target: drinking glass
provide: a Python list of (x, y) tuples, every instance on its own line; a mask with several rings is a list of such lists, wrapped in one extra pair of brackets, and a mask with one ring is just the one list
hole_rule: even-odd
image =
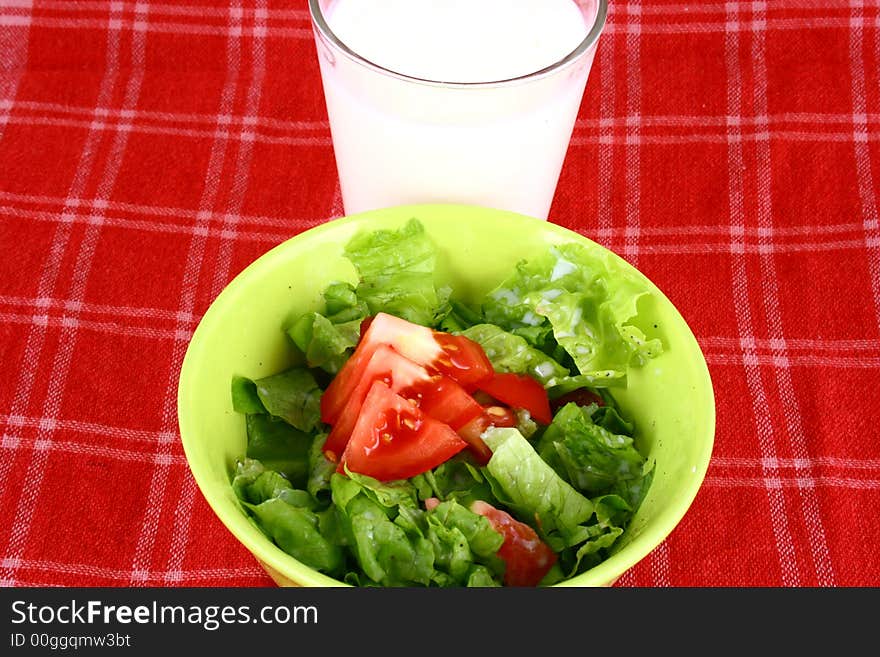
[(416, 203), (463, 203), (509, 210), (543, 219), (547, 219), (607, 12), (607, 0), (582, 0), (578, 2), (588, 30), (585, 37), (575, 49), (550, 66), (509, 79), (478, 82), (451, 82), (418, 78), (378, 65), (351, 49), (333, 32), (326, 17), (334, 0), (310, 0), (309, 5), (345, 213), (352, 214), (383, 207)]

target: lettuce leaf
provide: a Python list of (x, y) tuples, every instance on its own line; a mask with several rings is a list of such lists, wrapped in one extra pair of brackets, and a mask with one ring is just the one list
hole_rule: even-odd
[(322, 504), (329, 504), (331, 500), (330, 487), (330, 478), (336, 470), (337, 464), (326, 458), (323, 451), (323, 446), (327, 437), (328, 433), (322, 433), (314, 436), (308, 455), (308, 478), (306, 484), (306, 488), (311, 495)]
[(448, 300), (450, 290), (445, 288), (438, 289), (435, 285), (434, 276), (436, 249), (420, 222), (413, 218), (398, 230), (363, 231), (351, 239), (345, 248), (344, 255), (355, 265), (359, 278), (356, 293), (357, 298), (365, 303), (371, 315), (382, 311), (425, 326), (434, 326), (449, 311)]
[(558, 536), (559, 540), (549, 541), (552, 548), (561, 544), (567, 547), (576, 544), (583, 533), (578, 527), (589, 520), (595, 511), (591, 501), (576, 490), (539, 456), (530, 443), (515, 429), (489, 428), (482, 437), (494, 453), (485, 467), (496, 487), (496, 495), (500, 501), (513, 510), (519, 519), (532, 525), (548, 540)]
[(650, 475), (645, 472), (646, 459), (636, 449), (630, 436), (623, 434), (615, 434), (594, 422), (589, 408), (583, 408), (570, 402), (560, 409), (539, 440), (537, 449), (542, 459), (547, 463), (562, 477), (580, 491), (590, 495), (613, 493), (620, 496), (632, 508), (637, 508), (650, 482)]
[(485, 559), (494, 557), (504, 540), (502, 535), (494, 529), (486, 517), (473, 512), (455, 501), (446, 501), (439, 504), (427, 514), (428, 522), (435, 527), (441, 526), (458, 530), (465, 539), (474, 555)]
[(282, 473), (291, 481), (298, 485), (304, 485), (310, 469), (310, 459), (309, 455), (313, 441), (312, 436), (296, 429), (283, 420), (269, 415), (249, 414), (246, 418), (247, 446), (246, 457), (262, 462), (267, 468)]
[(246, 459), (238, 463), (232, 485), (234, 491), (244, 507), (249, 511), (259, 528), (283, 550), (306, 565), (333, 576), (341, 574), (344, 556), (340, 547), (322, 534), (322, 518), (312, 510), (314, 499), (307, 491), (294, 489), (286, 478), (253, 459)]
[(468, 456), (460, 454), (433, 469), (416, 476), (410, 480), (417, 488), (419, 499), (424, 500), (430, 497), (435, 497), (442, 501), (455, 500), (465, 506), (478, 499), (492, 502), (493, 498), (490, 485), (481, 472), (479, 468), (472, 464)]
[(364, 318), (370, 313), (366, 303), (357, 298), (355, 287), (346, 282), (334, 282), (327, 287), (323, 294), (326, 310), (327, 319), (334, 324), (346, 323)]
[(570, 356), (579, 373), (599, 380), (625, 377), (627, 367), (631, 364), (641, 364), (663, 351), (659, 339), (648, 339), (640, 329), (631, 323), (637, 316), (637, 303), (646, 293), (632, 274), (606, 254), (590, 251), (585, 245), (570, 243), (550, 247), (549, 252), (518, 264), (514, 273), (487, 296), (482, 305), (485, 320), (512, 332), (541, 335), (549, 322), (556, 341)]
[(310, 432), (320, 425), (320, 400), (322, 392), (309, 369), (294, 367), (274, 375), (255, 380), (240, 376), (233, 377), (231, 393), (234, 411), (252, 414), (266, 413), (281, 419), (302, 432)]
[(408, 534), (405, 528), (395, 523), (392, 518), (396, 516), (396, 509), (382, 505), (377, 499), (383, 495), (372, 494), (358, 481), (337, 473), (331, 477), (331, 489), (340, 525), (359, 567), (370, 581), (386, 586), (396, 586), (429, 585), (434, 571), (434, 554), (430, 542), (422, 536)]
[(302, 316), (287, 330), (288, 335), (305, 357), (308, 368), (320, 368), (332, 375), (337, 373), (349, 358), (359, 340), (361, 319), (335, 324), (326, 317), (313, 311)]
[(553, 386), (561, 379), (567, 378), (570, 374), (569, 370), (542, 351), (530, 345), (525, 338), (506, 331), (493, 324), (481, 323), (466, 329), (460, 333), (481, 345), (496, 371), (528, 374), (546, 386)]

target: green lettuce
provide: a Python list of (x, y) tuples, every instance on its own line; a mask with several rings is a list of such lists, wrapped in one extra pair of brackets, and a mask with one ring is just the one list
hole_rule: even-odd
[(232, 486), (242, 504), (252, 515), (258, 527), (283, 550), (306, 565), (332, 576), (339, 576), (345, 558), (340, 547), (322, 534), (322, 517), (312, 510), (314, 499), (306, 491), (294, 489), (288, 481), (278, 473), (268, 469), (261, 462), (251, 459), (238, 462)]
[(637, 302), (646, 294), (641, 283), (609, 255), (592, 251), (582, 244), (571, 243), (550, 247), (547, 253), (519, 263), (514, 274), (489, 293), (481, 306), (487, 323), (496, 324), (509, 331), (540, 335), (550, 326), (555, 340), (568, 354), (580, 374), (599, 380), (624, 377), (629, 364), (640, 364), (660, 353), (663, 347), (658, 339), (648, 339), (642, 330), (632, 323), (637, 317)]
[(265, 413), (281, 419), (302, 432), (310, 432), (320, 425), (320, 400), (322, 392), (311, 372), (307, 368), (293, 367), (274, 375), (255, 380), (240, 376), (233, 377), (231, 390), (233, 407), (237, 412), (253, 414)]
[[(646, 472), (646, 459), (636, 449), (630, 436), (623, 434), (615, 434), (594, 422), (589, 407), (583, 408), (570, 402), (560, 409), (539, 440), (537, 449), (542, 459), (562, 477), (580, 491), (590, 495), (614, 493), (624, 499), (631, 508), (637, 508), (646, 491), (651, 477), (650, 471)], [(605, 411), (602, 418), (613, 418), (613, 423), (617, 422), (616, 414), (609, 416)]]
[(490, 429), (483, 436), (494, 453), (487, 466), (498, 497), (519, 519), (533, 525), (539, 534), (558, 555), (558, 563), (541, 584), (550, 584), (572, 576), (594, 566), (606, 558), (629, 521), (636, 507), (621, 495), (610, 493), (589, 498), (579, 492), (543, 460), (530, 444), (514, 429)]
[(369, 309), (366, 303), (358, 298), (355, 287), (349, 283), (337, 281), (328, 285), (323, 294), (325, 302), (327, 320), (334, 324), (342, 324), (362, 319), (369, 314)]
[(410, 480), (416, 487), (419, 499), (424, 500), (430, 497), (435, 497), (442, 501), (455, 500), (466, 507), (476, 500), (492, 500), (491, 487), (479, 468), (472, 464), (467, 454), (459, 454), (433, 469), (416, 476)]
[(344, 543), (349, 549), (358, 568), (349, 572), (346, 581), (391, 586), (496, 586), (503, 574), (503, 562), (495, 555), (503, 540), (486, 519), (454, 501), (443, 502), (429, 512), (418, 506), (417, 484), (407, 481), (383, 482), (355, 473), (334, 474), (331, 479), (332, 496)]
[(536, 526), (537, 530), (547, 539), (558, 537), (553, 543), (568, 546), (574, 545), (582, 534), (579, 526), (589, 520), (595, 511), (591, 501), (576, 490), (539, 456), (530, 443), (515, 429), (489, 428), (482, 437), (493, 452), (486, 468), (495, 487), (496, 496), (504, 504), (514, 510), (520, 519)]
[(306, 365), (311, 368), (320, 368), (331, 374), (337, 373), (347, 360), (359, 340), (361, 319), (356, 319), (335, 325), (326, 316), (314, 312), (303, 314), (286, 332), (305, 357)]
[(330, 480), (338, 465), (325, 457), (323, 447), (328, 434), (322, 433), (315, 436), (310, 447), (308, 455), (308, 478), (306, 484), (306, 488), (310, 494), (323, 504), (329, 504), (331, 496)]
[(496, 371), (528, 374), (546, 386), (551, 386), (561, 379), (567, 378), (570, 374), (569, 370), (542, 351), (532, 346), (525, 338), (506, 331), (493, 324), (482, 323), (470, 327), (460, 333), (481, 345)]
[(268, 468), (282, 473), (290, 480), (298, 484), (304, 484), (310, 469), (310, 452), (313, 441), (312, 435), (302, 432), (280, 419), (270, 415), (250, 414), (246, 416), (247, 445), (246, 457), (260, 461)]
[(393, 521), (397, 514), (395, 508), (384, 506), (377, 498), (384, 498), (384, 489), (381, 493), (364, 487), (359, 481), (339, 474), (334, 474), (331, 479), (332, 495), (342, 530), (360, 568), (369, 580), (383, 586), (429, 586), (434, 570), (434, 552), (429, 540), (412, 532), (408, 534), (406, 529)]
[(436, 288), (434, 278), (436, 247), (418, 220), (412, 219), (398, 230), (365, 231), (352, 238), (345, 248), (344, 255), (355, 265), (359, 278), (356, 293), (357, 298), (365, 303), (371, 314), (385, 312), (425, 326), (434, 326), (449, 310), (448, 304), (449, 288)]

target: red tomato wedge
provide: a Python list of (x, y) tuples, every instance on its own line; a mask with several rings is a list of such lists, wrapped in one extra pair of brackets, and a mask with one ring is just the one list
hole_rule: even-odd
[(355, 426), (360, 411), (372, 383), (377, 380), (384, 381), (396, 394), (422, 383), (429, 383), (432, 377), (425, 368), (401, 356), (389, 345), (378, 345), (367, 362), (359, 379), (355, 381), (344, 406), (333, 425), (323, 447), (325, 453), (331, 460), (336, 461), (343, 451)]
[(522, 375), (514, 373), (495, 373), (492, 377), (479, 383), (478, 388), (499, 401), (513, 408), (527, 410), (533, 419), (545, 425), (552, 423), (552, 416), (549, 399), (546, 390), (538, 381), (527, 375)]
[(338, 470), (343, 472), (343, 464), (350, 470), (384, 481), (409, 478), (433, 468), (441, 464), (466, 447), (466, 443), (447, 425), (428, 416), (406, 399), (397, 394), (385, 383), (377, 380), (373, 382), (365, 399), (353, 431), (340, 461)]
[(492, 377), (494, 373), (493, 367), (481, 345), (464, 336), (433, 331), (434, 338), (444, 353), (432, 363), (426, 363), (467, 388), (476, 388), (479, 383)]
[(479, 464), (484, 466), (490, 459), (493, 453), (480, 436), (490, 427), (516, 427), (517, 419), (512, 410), (498, 406), (492, 406), (483, 409), (480, 414), (458, 430), (459, 436), (467, 442)]
[(471, 510), (487, 518), (495, 530), (502, 534), (504, 540), (496, 555), (505, 561), (504, 584), (508, 586), (537, 586), (556, 562), (557, 556), (548, 545), (543, 542), (532, 527), (516, 519), (508, 513), (480, 500), (471, 503)]
[(420, 382), (402, 393), (406, 397), (413, 398), (417, 401), (419, 408), (429, 416), (450, 426), (453, 430), (457, 431), (484, 412), (483, 407), (460, 385), (448, 377), (437, 374), (428, 382)]
[(385, 313), (379, 313), (371, 319), (365, 320), (366, 326), (361, 339), (353, 354), (334, 378), (323, 395), (321, 402), (322, 421), (328, 424), (335, 423), (358, 384), (364, 377), (364, 373), (373, 354), (382, 345), (388, 345), (402, 356), (428, 369), (430, 373), (442, 373), (465, 387), (473, 387), (492, 376), (493, 370), (488, 358), (478, 344), (462, 336), (454, 336), (433, 330)]
[(380, 345), (373, 353), (361, 378), (356, 384), (324, 444), (325, 455), (334, 462), (343, 452), (352, 433), (370, 387), (377, 380), (384, 382), (396, 393), (408, 400), (430, 417), (449, 425), (453, 430), (457, 430), (483, 412), (483, 407), (473, 399), (467, 391), (454, 381), (440, 374), (431, 375), (426, 368), (400, 355), (389, 345)]

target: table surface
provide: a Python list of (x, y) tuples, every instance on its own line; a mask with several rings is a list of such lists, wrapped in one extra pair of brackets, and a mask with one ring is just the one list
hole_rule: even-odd
[[(211, 301), (240, 270), (275, 244), (343, 213), (306, 0), (267, 2), (80, 2), (0, 0), (0, 394), (0, 585), (271, 585), (271, 581), (210, 511), (188, 471), (177, 428), (176, 383), (188, 340)], [(880, 343), (880, 11), (873, 1), (613, 2), (549, 218), (616, 251), (658, 284), (689, 322), (708, 360), (717, 400), (716, 446), (703, 486), (682, 522), (663, 543), (619, 581), (617, 586), (880, 586), (880, 434), (878, 430)]]

